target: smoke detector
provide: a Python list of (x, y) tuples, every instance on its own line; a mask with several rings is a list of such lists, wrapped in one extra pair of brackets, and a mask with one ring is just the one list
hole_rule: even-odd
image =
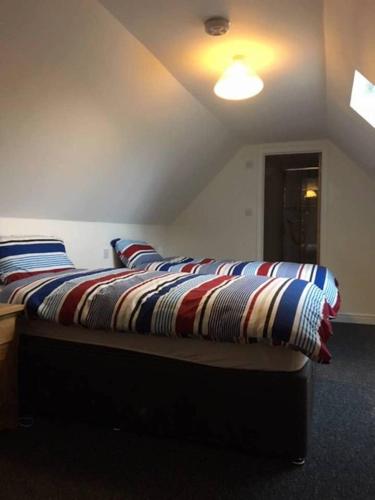
[(221, 17), (213, 17), (208, 19), (204, 22), (204, 24), (206, 33), (212, 36), (221, 36), (227, 33), (230, 27), (230, 22), (228, 19)]

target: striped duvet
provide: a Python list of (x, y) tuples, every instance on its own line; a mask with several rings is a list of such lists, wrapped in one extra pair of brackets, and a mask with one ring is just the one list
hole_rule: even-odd
[(260, 342), (288, 347), (300, 351), (315, 361), (327, 363), (331, 357), (326, 344), (331, 332), (326, 301), (323, 293), (318, 287), (305, 281), (287, 278), (269, 278), (260, 276), (236, 277), (138, 270), (110, 269), (71, 271), (57, 274), (45, 273), (8, 284), (0, 294), (0, 301), (26, 305), (27, 312), (30, 316), (61, 323), (66, 325), (75, 324), (94, 329), (107, 329), (165, 336), (198, 337), (206, 340), (242, 343)]
[(313, 283), (323, 291), (329, 306), (329, 313), (332, 318), (336, 316), (340, 306), (340, 298), (337, 283), (332, 273), (325, 267), (313, 264), (302, 264), (286, 262), (240, 261), (217, 260), (208, 258), (204, 259), (195, 259), (188, 257), (175, 257), (145, 264), (141, 268), (145, 270), (154, 270), (173, 272), (186, 272), (196, 274), (211, 274), (233, 276), (260, 276), (301, 279)]

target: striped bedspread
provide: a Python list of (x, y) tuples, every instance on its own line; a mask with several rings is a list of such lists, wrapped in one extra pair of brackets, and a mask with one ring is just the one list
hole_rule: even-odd
[(300, 351), (315, 361), (327, 363), (331, 357), (326, 344), (331, 332), (326, 300), (321, 290), (313, 284), (300, 280), (285, 278), (269, 278), (260, 276), (236, 277), (137, 270), (110, 269), (61, 272), (57, 274), (45, 273), (14, 282), (6, 286), (0, 294), (0, 302), (25, 304), (27, 313), (31, 316), (68, 325), (75, 324), (94, 329), (107, 329), (165, 336), (200, 337), (205, 340), (244, 343), (260, 341), (273, 345), (281, 345)]
[(295, 278), (304, 280), (313, 283), (323, 291), (330, 309), (329, 311), (330, 317), (336, 317), (340, 306), (340, 297), (337, 282), (330, 270), (322, 266), (311, 264), (302, 264), (286, 262), (240, 261), (217, 260), (208, 258), (202, 259), (196, 259), (188, 257), (175, 257), (146, 264), (141, 268), (145, 270), (154, 270), (173, 272), (186, 272), (196, 274), (211, 274), (233, 276), (261, 276), (287, 278)]

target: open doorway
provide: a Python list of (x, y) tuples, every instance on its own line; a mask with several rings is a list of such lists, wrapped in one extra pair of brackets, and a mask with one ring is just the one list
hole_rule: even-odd
[(270, 155), (265, 157), (265, 186), (264, 209), (264, 259), (268, 261), (286, 261), (306, 263), (319, 263), (320, 188), (321, 153), (304, 153), (302, 154), (292, 154)]

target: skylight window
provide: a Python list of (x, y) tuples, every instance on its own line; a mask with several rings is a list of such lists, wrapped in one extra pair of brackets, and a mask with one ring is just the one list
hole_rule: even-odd
[(352, 91), (350, 105), (355, 111), (373, 127), (375, 128), (375, 85), (365, 78), (357, 69), (354, 74), (353, 86)]

